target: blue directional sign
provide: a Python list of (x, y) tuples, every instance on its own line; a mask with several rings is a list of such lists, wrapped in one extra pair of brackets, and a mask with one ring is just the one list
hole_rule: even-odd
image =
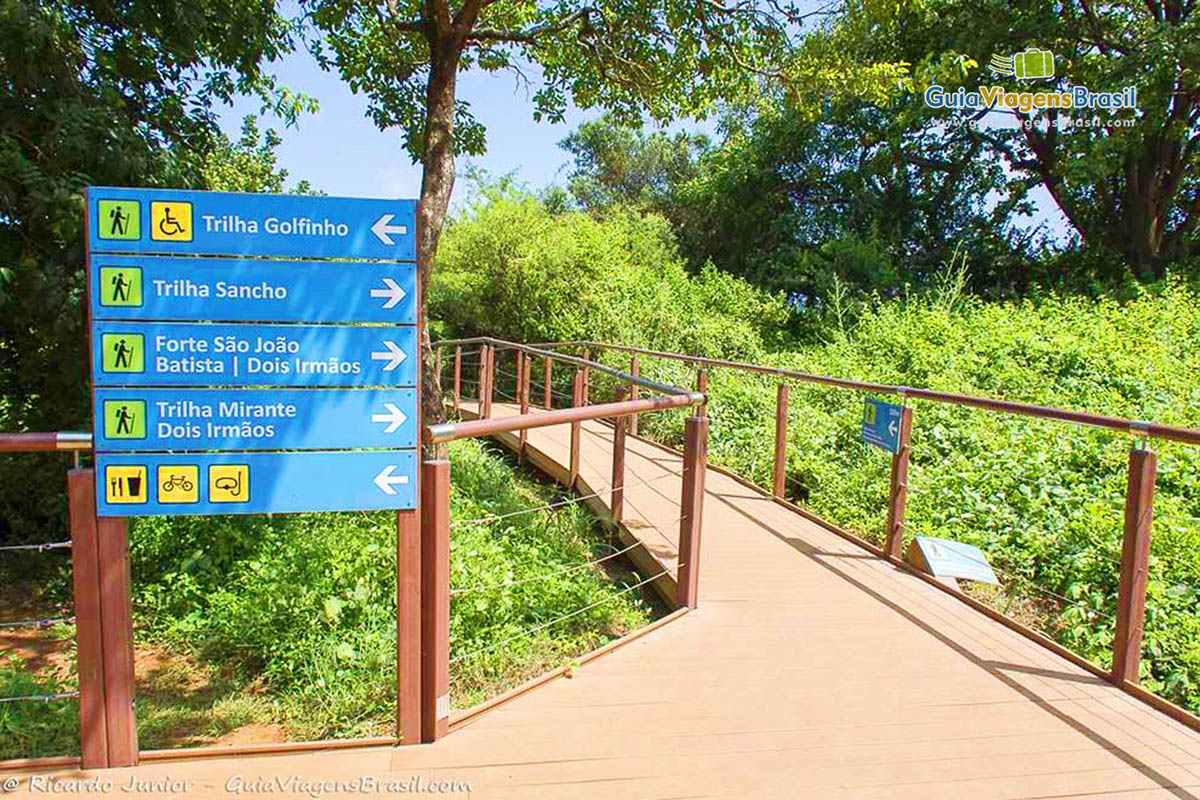
[(372, 391), (337, 389), (120, 389), (97, 387), (94, 392), (95, 448), (98, 452), (129, 451), (274, 450), (379, 448), (410, 448), (415, 446), (418, 421), (412, 417), (417, 402), (414, 389), (383, 389)]
[(899, 452), (903, 410), (900, 406), (867, 397), (864, 401), (864, 412), (861, 435), (863, 441), (894, 453)]
[(89, 252), (293, 256), (319, 258), (349, 258), (415, 261), (415, 201), (291, 195), (251, 194), (175, 190), (90, 187), (86, 194)]
[(413, 264), (135, 256), (97, 254), (90, 257), (92, 319), (203, 320), (280, 322), (371, 322), (397, 324), (416, 324), (416, 268)]
[(289, 325), (205, 324), (158, 322), (100, 322), (92, 323), (93, 381), (95, 386), (166, 385), (198, 386), (414, 386), (416, 377), (415, 327), (373, 327)]
[(98, 454), (96, 460), (98, 515), (107, 516), (233, 514), (395, 509), (412, 509), (416, 503), (416, 456), (414, 451), (350, 451), (346, 452), (171, 454)]

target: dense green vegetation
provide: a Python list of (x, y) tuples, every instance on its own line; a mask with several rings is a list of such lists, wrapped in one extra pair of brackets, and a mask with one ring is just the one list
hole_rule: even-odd
[[(814, 373), (1019, 400), (1188, 426), (1200, 401), (1200, 294), (1180, 279), (1134, 291), (1123, 300), (1053, 294), (990, 304), (967, 292), (969, 264), (960, 259), (936, 276), (929, 290), (891, 299), (834, 291), (825, 307), (792, 318), (781, 301), (709, 268), (688, 277), (666, 223), (655, 215), (554, 213), (536, 198), (494, 191), (449, 225), (436, 297), (449, 303), (442, 317), (449, 334), (484, 332), (515, 339), (555, 341), (586, 338), (751, 361)], [(916, 401), (908, 532), (961, 539), (979, 545), (1003, 573), (1006, 595), (990, 599), (1101, 665), (1110, 660), (1129, 436), (1115, 433)], [(1200, 450), (1154, 443), (1160, 459), (1144, 676), (1146, 685), (1194, 708), (1200, 707), (1200, 558)], [(860, 442), (861, 396), (845, 390), (796, 386), (790, 400), (788, 497), (877, 542), (884, 526), (889, 458)], [(744, 373), (717, 369), (710, 375), (711, 459), (765, 486), (771, 483), (775, 383)], [(644, 417), (641, 430), (669, 444), (681, 445), (682, 417), (677, 413)], [(694, 382), (694, 369), (643, 356), (642, 374), (681, 386)], [(599, 358), (617, 367), (628, 366), (628, 355), (602, 351)], [(596, 373), (596, 396), (615, 390), (615, 381)], [(456, 317), (449, 305), (469, 309)]]
[[(395, 709), (395, 516), (387, 513), (319, 515), (138, 520), (131, 533), (139, 673), (138, 714), (140, 744), (144, 749), (205, 743), (247, 725), (270, 726), (273, 735), (298, 740), (392, 734)], [(512, 460), (474, 440), (452, 445), (452, 586), (470, 590), (454, 596), (451, 618), (452, 700), (455, 708), (464, 708), (579, 656), (647, 622), (655, 612), (641, 592), (628, 589), (640, 580), (616, 559), (604, 562), (605, 569), (584, 564), (614, 551), (596, 520), (580, 504), (516, 514), (563, 498), (562, 492), (517, 471)], [(0, 758), (73, 752), (77, 749), (74, 700), (0, 705)], [(51, 664), (33, 674), (23, 660), (13, 655), (0, 663), (0, 696), (51, 694), (74, 681)], [(72, 643), (73, 628), (61, 626), (45, 635)], [(558, 622), (554, 620), (587, 607), (587, 611)]]

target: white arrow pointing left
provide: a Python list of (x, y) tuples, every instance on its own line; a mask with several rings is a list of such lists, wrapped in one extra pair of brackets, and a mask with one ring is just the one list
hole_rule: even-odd
[(889, 424), (888, 431), (892, 436), (896, 436), (898, 433), (898, 425), (897, 421), (893, 419)]
[(391, 225), (394, 214), (384, 214), (371, 226), (371, 230), (383, 245), (391, 246), (395, 244), (394, 240), (391, 238), (391, 234), (402, 236), (407, 234), (407, 227), (403, 225)]
[(389, 310), (393, 308), (404, 299), (406, 293), (402, 287), (392, 279), (387, 276), (381, 279), (387, 288), (372, 288), (370, 291), (370, 297), (375, 298), (386, 298), (386, 302), (381, 306), (385, 310)]
[(378, 488), (384, 493), (388, 495), (396, 495), (395, 485), (407, 485), (409, 481), (408, 477), (403, 475), (393, 475), (396, 465), (388, 465), (375, 476), (373, 481)]
[(375, 351), (370, 354), (372, 360), (389, 362), (383, 366), (383, 371), (392, 371), (407, 359), (406, 353), (394, 342), (390, 340), (384, 340), (383, 345), (386, 349), (385, 351)]
[(384, 404), (387, 413), (380, 413), (372, 414), (371, 419), (372, 423), (386, 423), (387, 427), (384, 431), (385, 434), (390, 434), (395, 432), (407, 419), (407, 417), (400, 408), (394, 404), (389, 402)]

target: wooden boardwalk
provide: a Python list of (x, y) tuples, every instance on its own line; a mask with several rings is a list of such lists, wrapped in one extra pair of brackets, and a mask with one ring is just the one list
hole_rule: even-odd
[[(470, 798), (925, 798), (1200, 797), (1200, 736), (917, 578), (890, 565), (723, 474), (708, 472), (698, 609), (583, 667), (572, 680), (556, 680), (470, 720), (436, 745), (152, 763), (110, 773), (117, 783), (164, 776), (198, 782), (192, 793), (222, 795), (229, 776), (323, 779), (439, 779), (471, 782)], [(661, 559), (671, 564), (677, 531), (680, 458), (648, 442), (628, 439), (626, 519)], [(596, 492), (609, 486), (611, 428), (590, 422), (584, 426), (580, 477)], [(545, 464), (566, 462), (568, 427), (530, 431), (530, 457)], [(516, 413), (499, 403), (495, 413)]]

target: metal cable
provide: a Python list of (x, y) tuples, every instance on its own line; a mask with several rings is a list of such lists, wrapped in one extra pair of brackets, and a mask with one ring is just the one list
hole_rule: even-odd
[(25, 701), (31, 701), (48, 702), (60, 699), (79, 698), (79, 691), (67, 692), (50, 695), (35, 695), (0, 698), (0, 703), (7, 703)]
[(451, 597), (466, 595), (479, 591), (501, 589), (544, 580), (561, 575), (568, 574), (593, 566), (617, 557), (626, 553), (638, 546), (646, 546), (639, 540), (623, 549), (591, 561), (532, 577), (493, 584), (482, 584), (472, 587), (451, 589)]
[(455, 663), (472, 657), (518, 639), (533, 635), (539, 631), (588, 611), (637, 589), (668, 574), (668, 570), (664, 569), (659, 573), (591, 604), (529, 629), (497, 641), (485, 646), (450, 659), (450, 663)]
[(70, 548), (73, 544), (69, 541), (39, 544), (12, 545), (8, 546), (0, 546), (0, 552), (17, 551), (32, 551), (43, 552), (56, 549)]
[[(615, 487), (611, 485), (601, 490), (585, 495), (570, 498), (552, 503), (497, 515), (491, 515), (472, 519), (453, 521), (450, 529), (460, 525), (491, 523), (526, 514), (552, 510), (602, 496), (613, 491)], [(674, 473), (666, 473), (662, 475), (635, 483), (627, 483), (620, 486), (621, 491), (650, 484), (671, 477), (680, 477)]]
[(52, 627), (54, 625), (62, 623), (70, 624), (76, 621), (76, 617), (66, 617), (62, 618), (36, 619), (0, 623), (0, 629), (30, 628), (41, 629)]

